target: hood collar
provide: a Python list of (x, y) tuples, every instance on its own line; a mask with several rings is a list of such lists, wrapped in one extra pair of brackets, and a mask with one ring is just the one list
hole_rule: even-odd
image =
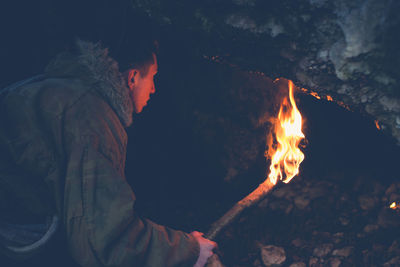
[(77, 39), (76, 43), (77, 55), (63, 53), (56, 57), (49, 65), (45, 71), (52, 74), (52, 76), (77, 77), (91, 84), (95, 90), (99, 92), (111, 106), (118, 116), (126, 128), (132, 123), (133, 105), (130, 95), (130, 91), (122, 75), (119, 70), (118, 63), (108, 55), (108, 49), (104, 48), (98, 43), (93, 43)]

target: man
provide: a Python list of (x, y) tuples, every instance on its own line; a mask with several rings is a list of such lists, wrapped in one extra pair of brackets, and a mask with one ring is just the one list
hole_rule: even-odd
[(158, 225), (137, 215), (134, 208), (135, 196), (126, 181), (124, 173), (127, 138), (124, 128), (132, 124), (132, 112), (140, 113), (155, 90), (154, 77), (158, 70), (156, 54), (150, 50), (140, 52), (136, 58), (126, 66), (127, 70), (121, 74), (117, 63), (108, 54), (107, 50), (89, 42), (77, 41), (75, 52), (61, 53), (47, 66), (45, 74), (13, 85), (2, 91), (0, 98), (0, 210), (0, 251), (9, 257), (22, 259), (32, 257), (36, 254), (47, 256), (45, 252), (58, 232), (63, 233), (70, 252), (75, 261), (82, 266), (204, 266), (216, 244), (206, 239), (198, 231), (189, 234)]

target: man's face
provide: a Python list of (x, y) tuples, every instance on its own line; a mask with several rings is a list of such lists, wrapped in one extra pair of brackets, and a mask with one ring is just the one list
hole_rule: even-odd
[(154, 76), (157, 74), (158, 70), (157, 58), (153, 53), (153, 63), (149, 63), (148, 72), (144, 73), (138, 69), (133, 69), (129, 70), (128, 77), (128, 85), (130, 89), (135, 111), (135, 113), (140, 113), (147, 104), (147, 103), (150, 98), (150, 94), (155, 93)]

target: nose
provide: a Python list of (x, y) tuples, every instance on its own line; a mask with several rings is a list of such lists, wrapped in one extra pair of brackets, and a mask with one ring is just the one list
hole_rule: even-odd
[(153, 83), (150, 93), (153, 94), (155, 93), (155, 86)]

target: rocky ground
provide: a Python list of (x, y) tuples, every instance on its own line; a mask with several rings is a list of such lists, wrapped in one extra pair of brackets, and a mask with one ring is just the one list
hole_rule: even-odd
[(318, 177), (302, 175), (289, 184), (280, 185), (264, 200), (256, 207), (242, 216), (236, 224), (228, 229), (220, 238), (219, 244), (223, 255), (221, 260), (228, 266), (288, 266), (292, 267), (315, 266), (400, 266), (400, 208), (394, 209), (388, 207), (394, 202), (400, 200), (400, 182), (388, 184), (362, 177), (347, 185), (337, 183)]

